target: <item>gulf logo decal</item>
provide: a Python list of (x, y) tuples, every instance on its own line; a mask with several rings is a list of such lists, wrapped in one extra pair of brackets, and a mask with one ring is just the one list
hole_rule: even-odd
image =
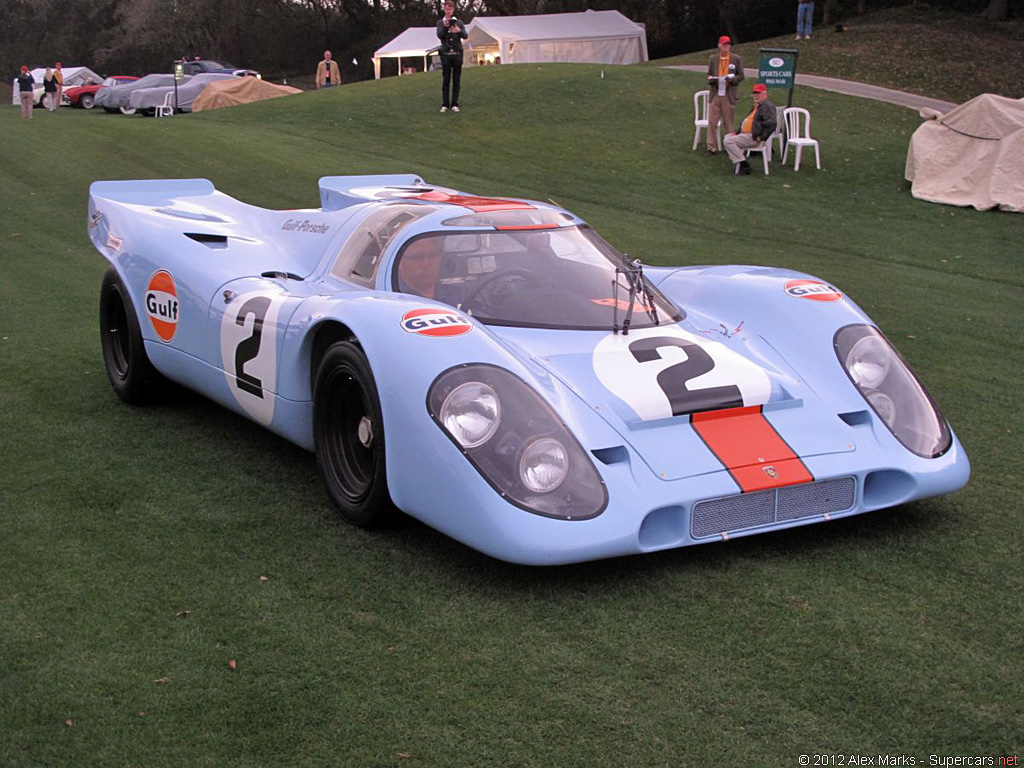
[(786, 294), (793, 297), (822, 302), (829, 302), (840, 301), (844, 295), (835, 287), (817, 280), (803, 279), (796, 279), (786, 282), (784, 289)]
[(455, 312), (436, 308), (421, 308), (408, 311), (403, 315), (400, 325), (407, 332), (425, 336), (440, 337), (447, 337), (463, 335), (472, 331), (473, 325), (469, 320)]
[(175, 336), (179, 319), (179, 302), (173, 277), (169, 272), (162, 270), (153, 274), (146, 289), (144, 300), (146, 312), (154, 330), (160, 339), (169, 343)]

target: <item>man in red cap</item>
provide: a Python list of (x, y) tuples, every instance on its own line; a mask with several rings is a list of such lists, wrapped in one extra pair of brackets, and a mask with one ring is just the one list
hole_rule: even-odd
[(737, 100), (738, 84), (744, 79), (743, 64), (740, 56), (731, 52), (731, 38), (723, 35), (718, 40), (718, 52), (710, 57), (707, 76), (709, 87), (707, 141), (707, 154), (715, 154), (718, 150), (717, 142), (718, 128), (720, 122), (724, 123), (730, 131), (734, 123), (734, 106)]
[(723, 143), (737, 174), (748, 175), (752, 172), (744, 154), (745, 150), (762, 147), (766, 141), (770, 141), (777, 125), (777, 110), (768, 98), (766, 85), (759, 83), (753, 86), (754, 107), (742, 122), (737, 133), (730, 133), (724, 138)]
[(53, 74), (57, 84), (56, 97), (54, 108), (61, 106), (63, 91), (63, 85), (64, 81), (61, 62), (57, 61), (54, 66), (54, 70)]

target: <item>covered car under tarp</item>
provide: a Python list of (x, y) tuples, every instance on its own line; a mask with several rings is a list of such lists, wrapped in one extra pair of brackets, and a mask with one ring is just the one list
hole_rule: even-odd
[(300, 93), (301, 90), (290, 86), (278, 85), (253, 77), (242, 77), (229, 80), (220, 80), (208, 84), (192, 104), (192, 112), (228, 107)]
[[(160, 86), (173, 86), (175, 75), (167, 73), (153, 73), (131, 82), (104, 88), (97, 92), (94, 104), (109, 111), (115, 111), (119, 110), (131, 112), (130, 97), (135, 90)], [(179, 81), (179, 87), (192, 77), (186, 75), (184, 80)]]
[(177, 111), (187, 112), (191, 111), (193, 102), (209, 84), (222, 80), (236, 79), (234, 74), (228, 73), (207, 72), (194, 75), (189, 81), (178, 85), (176, 92), (172, 82), (168, 85), (139, 89), (132, 92), (130, 96), (130, 107), (136, 110), (151, 111), (164, 104), (169, 93), (171, 96), (170, 105), (175, 107)]
[(1017, 100), (991, 94), (983, 94), (953, 109), (945, 115), (926, 109), (920, 112), (926, 120), (914, 133), (910, 141), (905, 170), (905, 178), (912, 183), (911, 191), (915, 198), (958, 206), (970, 206), (980, 210), (995, 208), (1024, 213), (1024, 99)]
[(615, 10), (601, 11), (588, 10), (584, 12), (520, 16), (477, 16), (467, 26), (467, 42), (479, 64), (493, 60), (508, 64), (550, 62), (599, 63), (608, 64), (632, 64), (648, 60), (645, 28)]

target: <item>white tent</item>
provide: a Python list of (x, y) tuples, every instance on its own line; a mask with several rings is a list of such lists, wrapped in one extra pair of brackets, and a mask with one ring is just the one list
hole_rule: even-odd
[(904, 175), (912, 184), (912, 194), (915, 198), (952, 205), (969, 206), (982, 210), (998, 207), (1005, 211), (1024, 212), (1024, 99), (1016, 100), (992, 94), (982, 94), (943, 115), (929, 110), (922, 110), (922, 116), (928, 118), (912, 135)]
[(398, 60), (398, 74), (402, 75), (402, 58), (423, 58), (424, 70), (428, 69), (428, 58), (431, 53), (439, 49), (440, 42), (436, 34), (436, 26), (428, 27), (410, 27), (375, 52), (373, 58), (375, 78), (380, 79), (381, 59), (386, 58), (394, 58)]
[(526, 16), (476, 17), (467, 26), (469, 44), (476, 63), (481, 64), (496, 61), (507, 64), (518, 63), (559, 62), (630, 64), (648, 60), (645, 27), (627, 18), (617, 11), (588, 11), (583, 12)]
[[(71, 87), (85, 84), (90, 80), (98, 85), (104, 79), (89, 68), (82, 66), (62, 67), (63, 85), (65, 89)], [(46, 67), (31, 69), (30, 73), (35, 81), (34, 88), (34, 100), (38, 102), (42, 95), (43, 89), (43, 83)], [(20, 97), (16, 77), (13, 83), (12, 103), (16, 105), (20, 104)]]

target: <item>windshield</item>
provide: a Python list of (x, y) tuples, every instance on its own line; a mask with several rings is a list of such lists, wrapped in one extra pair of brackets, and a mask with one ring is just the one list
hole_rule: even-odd
[[(393, 289), (450, 304), (484, 323), (548, 328), (607, 329), (622, 325), (630, 306), (630, 282), (626, 275), (615, 271), (628, 267), (624, 258), (587, 226), (548, 229), (530, 229), (468, 233), (433, 233), (410, 240), (396, 260), (392, 276)], [(641, 328), (681, 320), (679, 310), (644, 279), (643, 290), (636, 292), (630, 328)]]

